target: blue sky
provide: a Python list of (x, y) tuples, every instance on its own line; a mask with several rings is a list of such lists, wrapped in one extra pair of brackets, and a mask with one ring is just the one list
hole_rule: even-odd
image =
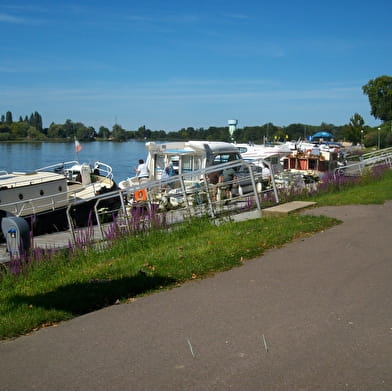
[(208, 0), (125, 1), (78, 0), (62, 1), (0, 0), (0, 114), (11, 111), (15, 120), (36, 111), (42, 115), (45, 127), (52, 122), (63, 123), (68, 119), (98, 128), (102, 125), (111, 128), (116, 122), (128, 130), (134, 130), (143, 125), (153, 130), (176, 131), (184, 127), (226, 126), (229, 119), (238, 119), (240, 127), (269, 123), (281, 126), (297, 123), (319, 125), (323, 122), (341, 125), (348, 123), (355, 113), (360, 113), (367, 125), (374, 126), (380, 123), (371, 116), (368, 99), (361, 87), (371, 79), (392, 73), (392, 0), (352, 1), (340, 0), (318, 1)]

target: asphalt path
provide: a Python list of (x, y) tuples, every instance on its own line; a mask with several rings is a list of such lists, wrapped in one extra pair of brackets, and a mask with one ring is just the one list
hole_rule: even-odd
[(205, 279), (192, 281), (177, 288), (141, 298), (127, 304), (115, 305), (33, 333), (29, 335), (0, 343), (0, 390), (16, 391), (39, 390), (150, 390), (157, 391), (192, 390), (196, 391), (221, 390), (357, 390), (392, 390), (392, 201), (381, 205), (330, 207), (314, 208), (303, 213), (333, 216), (343, 220), (342, 224), (309, 237), (299, 239), (281, 248), (271, 250), (259, 258), (247, 261), (240, 267)]

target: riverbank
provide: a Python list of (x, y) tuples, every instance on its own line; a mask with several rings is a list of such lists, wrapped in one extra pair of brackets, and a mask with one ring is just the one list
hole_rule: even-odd
[[(324, 218), (299, 215), (295, 214), (280, 218), (256, 219), (238, 223), (227, 223), (217, 226), (213, 224), (207, 219), (194, 220), (173, 230), (156, 230), (127, 237), (120, 237), (110, 246), (102, 250), (80, 251), (65, 254), (61, 257), (31, 264), (23, 273), (17, 275), (5, 274), (1, 280), (0, 335), (5, 338), (26, 332), (43, 324), (57, 322), (92, 311), (117, 302), (177, 285), (183, 282), (242, 265), (243, 261), (260, 255), (268, 249), (281, 246), (299, 237), (323, 230), (334, 225), (337, 221)], [(388, 169), (383, 177), (355, 187), (355, 195), (367, 195), (361, 198), (363, 203), (379, 202), (381, 194), (387, 199), (392, 199), (392, 171)], [(349, 203), (350, 197), (344, 197), (345, 191), (351, 192), (351, 188), (339, 190), (342, 199)], [(327, 193), (318, 198), (327, 200), (336, 193)]]

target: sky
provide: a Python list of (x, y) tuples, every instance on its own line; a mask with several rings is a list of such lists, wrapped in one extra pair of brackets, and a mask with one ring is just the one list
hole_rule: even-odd
[(257, 0), (165, 0), (111, 0), (55, 0), (0, 0), (0, 114), (12, 111), (14, 121), (38, 110), (45, 126), (66, 121), (81, 122), (98, 130), (101, 125), (110, 128), (117, 123), (127, 130), (135, 130), (142, 126), (154, 130), (177, 131), (186, 127), (202, 128), (227, 126), (227, 120), (238, 119), (238, 127), (262, 125), (270, 122), (279, 126), (301, 123), (311, 125), (330, 123), (340, 126), (348, 123), (354, 114), (359, 113), (370, 127), (381, 123), (370, 114), (370, 102), (361, 89), (369, 80), (392, 73), (392, 1), (388, 0), (271, 1)]

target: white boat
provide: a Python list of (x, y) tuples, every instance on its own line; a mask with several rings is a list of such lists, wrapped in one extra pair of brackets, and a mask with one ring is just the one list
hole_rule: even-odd
[[(151, 142), (146, 143), (147, 155), (146, 163), (149, 171), (149, 176), (148, 180), (152, 181), (157, 180), (162, 180), (166, 166), (172, 165), (174, 169), (174, 176), (201, 170), (209, 166), (226, 163), (230, 161), (239, 160), (242, 158), (238, 150), (234, 145), (224, 142), (200, 141), (189, 141), (187, 142), (171, 142), (162, 144), (158, 144)], [(136, 175), (119, 182), (120, 189), (128, 189), (140, 184)], [(194, 181), (199, 181), (201, 178), (194, 178)]]
[(41, 168), (36, 169), (37, 172), (56, 172), (64, 175), (67, 179), (68, 190), (74, 193), (76, 198), (83, 199), (90, 198), (96, 195), (115, 190), (117, 186), (113, 179), (113, 172), (112, 167), (105, 163), (98, 161), (95, 162), (91, 165), (87, 163), (80, 163), (75, 160), (72, 161), (62, 162)]
[(254, 162), (256, 164), (260, 165), (260, 161), (264, 160), (269, 162), (275, 173), (280, 172), (282, 169), (281, 159), (286, 156), (290, 154), (292, 151), (291, 145), (287, 143), (273, 144), (265, 144), (241, 143), (232, 144), (237, 147), (239, 150), (243, 159)]
[(244, 159), (261, 159), (259, 158), (267, 159), (268, 157), (277, 155), (281, 156), (285, 156), (291, 152), (290, 144), (262, 144), (244, 143), (236, 143), (232, 145), (237, 147), (241, 154)]
[[(189, 197), (189, 203), (200, 203), (200, 200), (195, 200), (194, 193), (203, 193), (205, 186), (215, 188), (215, 193), (211, 191), (212, 200), (221, 200), (221, 192), (225, 189), (226, 198), (231, 193), (229, 198), (238, 197), (254, 192), (255, 187), (260, 194), (266, 187), (270, 187), (270, 174), (265, 179), (263, 167), (269, 167), (268, 174), (273, 171), (267, 161), (265, 166), (256, 165), (243, 159), (237, 147), (231, 143), (223, 142), (199, 141), (189, 141), (187, 142), (172, 142), (161, 144), (150, 142), (146, 143), (147, 154), (146, 163), (149, 173), (149, 177), (140, 181), (137, 176), (120, 181), (119, 186), (126, 194), (127, 203), (131, 205), (139, 205), (141, 201), (153, 201), (158, 203), (161, 208), (174, 208), (185, 202), (184, 193)], [(225, 179), (226, 170), (234, 170), (231, 180)], [(172, 177), (165, 176), (165, 168), (172, 166)], [(250, 169), (254, 172), (251, 176)]]
[(15, 216), (24, 218), (28, 223), (34, 235), (69, 229), (67, 209), (74, 201), (81, 200), (85, 201), (72, 208), (70, 212), (75, 226), (84, 226), (88, 224), (90, 215), (97, 196), (104, 193), (115, 190), (117, 187), (113, 179), (111, 167), (99, 162), (92, 168), (87, 164), (83, 164), (74, 161), (57, 164), (30, 172), (14, 172), (0, 171), (0, 220), (7, 216)]

